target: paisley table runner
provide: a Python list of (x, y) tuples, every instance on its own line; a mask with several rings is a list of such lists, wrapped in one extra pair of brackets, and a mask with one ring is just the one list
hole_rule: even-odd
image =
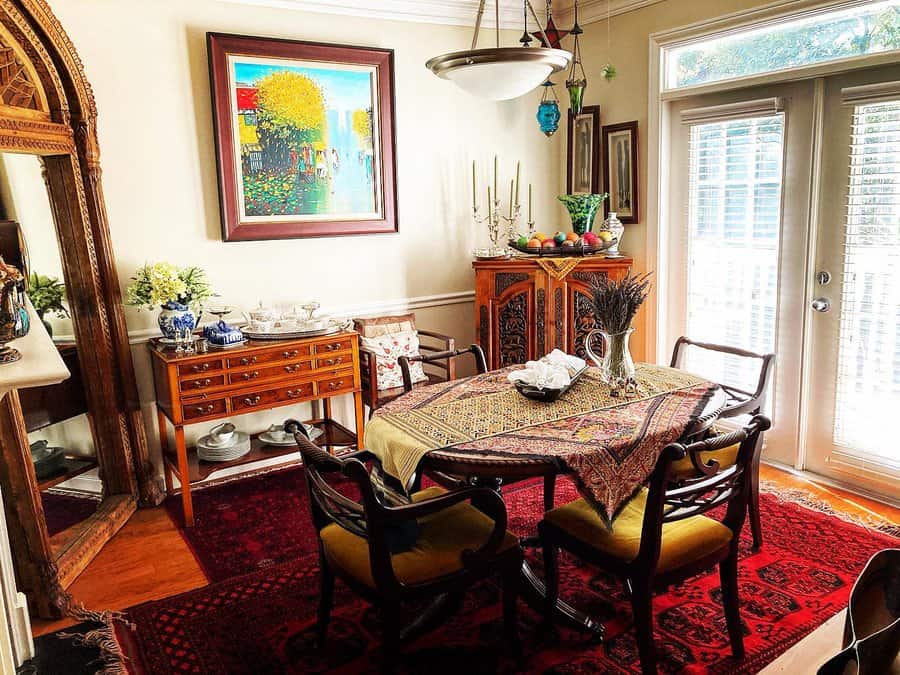
[(637, 394), (627, 398), (611, 396), (609, 387), (601, 381), (598, 369), (592, 368), (559, 400), (551, 404), (532, 401), (519, 394), (505, 377), (519, 366), (459, 380), (421, 387), (380, 409), (366, 427), (365, 446), (379, 458), (384, 471), (408, 487), (423, 457), (436, 449), (444, 456), (516, 459), (553, 458), (563, 472), (573, 473), (581, 492), (608, 521), (650, 475), (665, 445), (680, 438), (718, 386), (681, 370), (646, 364), (637, 365)]

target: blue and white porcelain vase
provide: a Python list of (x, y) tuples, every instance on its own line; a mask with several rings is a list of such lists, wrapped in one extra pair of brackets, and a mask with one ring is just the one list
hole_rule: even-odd
[(175, 302), (168, 302), (162, 306), (158, 318), (158, 323), (161, 331), (164, 337), (170, 340), (175, 340), (176, 336), (179, 332), (193, 331), (196, 326), (197, 321), (196, 316), (187, 305)]

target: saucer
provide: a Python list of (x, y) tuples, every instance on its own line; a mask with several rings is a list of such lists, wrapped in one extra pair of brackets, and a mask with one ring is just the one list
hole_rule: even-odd
[[(268, 432), (264, 432), (259, 435), (259, 440), (268, 445), (282, 447), (296, 445), (296, 442), (292, 436), (279, 441), (271, 437)], [(319, 437), (324, 433), (322, 429), (305, 425), (309, 435), (311, 441)]]

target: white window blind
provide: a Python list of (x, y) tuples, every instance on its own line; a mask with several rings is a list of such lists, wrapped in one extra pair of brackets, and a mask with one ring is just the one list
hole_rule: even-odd
[(849, 174), (850, 180), (847, 214), (844, 232), (844, 255), (839, 354), (834, 417), (834, 441), (849, 453), (865, 460), (900, 468), (900, 448), (890, 425), (900, 409), (900, 100), (856, 106), (854, 110)]
[[(693, 339), (739, 347), (763, 353), (774, 351), (778, 292), (778, 264), (783, 166), (784, 115), (779, 113), (693, 125), (690, 130), (690, 183), (688, 213), (687, 254), (688, 265), (686, 334)], [(750, 390), (755, 390), (758, 374), (758, 361), (723, 355), (713, 355), (693, 348), (686, 353), (686, 368), (716, 381)]]

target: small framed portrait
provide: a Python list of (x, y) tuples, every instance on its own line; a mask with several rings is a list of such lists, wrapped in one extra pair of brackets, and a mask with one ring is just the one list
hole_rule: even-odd
[(575, 115), (570, 111), (568, 121), (567, 157), (568, 161), (567, 180), (567, 194), (589, 194), (601, 192), (600, 179), (600, 106), (585, 106), (581, 114)]
[(615, 212), (621, 222), (626, 224), (639, 222), (638, 163), (638, 125), (637, 121), (602, 126), (603, 144), (603, 176), (604, 188), (609, 194), (609, 198), (605, 203), (605, 213)]

